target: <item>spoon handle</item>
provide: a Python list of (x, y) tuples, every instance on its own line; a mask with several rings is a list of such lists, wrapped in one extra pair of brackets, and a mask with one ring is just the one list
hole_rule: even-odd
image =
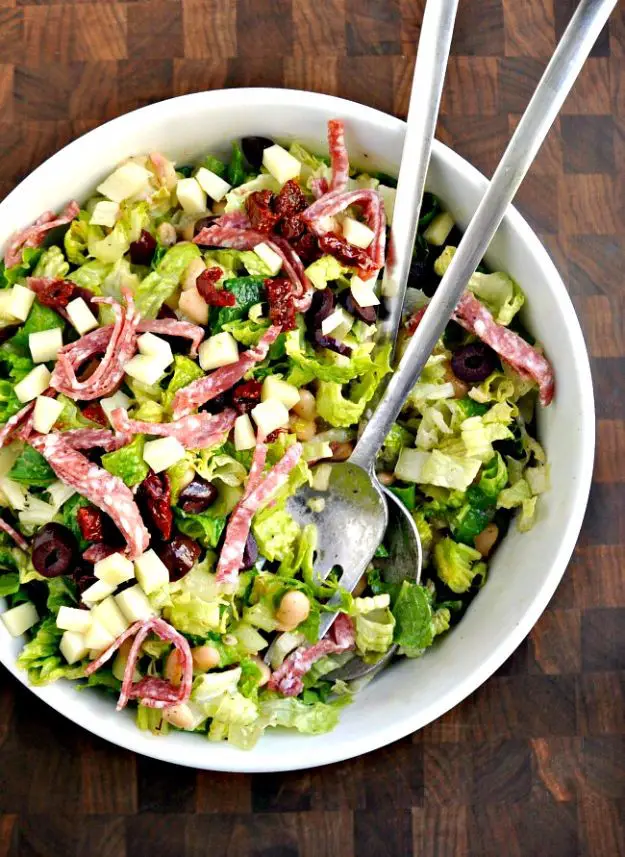
[(581, 0), (544, 73), (443, 278), (384, 393), (374, 413), (365, 427), (350, 460), (367, 470), (373, 470), (376, 455), (449, 320), (469, 280), (483, 257), (515, 194), (609, 16), (618, 0)]
[(414, 70), (394, 209), (391, 236), (394, 252), (385, 267), (382, 285), (382, 293), (388, 315), (379, 325), (381, 341), (390, 341), (394, 350), (402, 315), (407, 283), (438, 114), (458, 3), (458, 0), (433, 0), (425, 7)]

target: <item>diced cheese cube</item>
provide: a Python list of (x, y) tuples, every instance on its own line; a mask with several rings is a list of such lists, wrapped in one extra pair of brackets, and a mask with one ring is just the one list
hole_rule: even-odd
[(136, 195), (148, 186), (151, 175), (149, 171), (139, 164), (129, 161), (118, 168), (104, 181), (97, 188), (98, 192), (114, 202), (119, 203), (128, 198)]
[(207, 204), (206, 193), (194, 177), (179, 179), (176, 186), (176, 194), (180, 205), (187, 214), (199, 214), (206, 211)]
[(114, 591), (115, 587), (100, 580), (98, 580), (82, 592), (81, 600), (86, 604), (94, 604), (101, 601), (111, 595)]
[(88, 654), (88, 648), (85, 643), (85, 635), (74, 631), (68, 630), (62, 636), (59, 645), (59, 650), (69, 665), (73, 664), (79, 661)]
[(186, 289), (181, 293), (178, 304), (178, 309), (191, 321), (200, 325), (206, 325), (208, 321), (209, 310), (208, 305), (195, 286)]
[(387, 223), (390, 225), (392, 223), (395, 203), (396, 195), (396, 189), (382, 184), (380, 184), (377, 189), (379, 194), (381, 197), (384, 205)]
[(353, 298), (359, 306), (364, 308), (379, 305), (380, 301), (374, 290), (375, 280), (362, 281), (358, 276), (354, 275), (351, 280), (350, 287)]
[(288, 425), (289, 413), (284, 404), (278, 400), (273, 399), (260, 403), (253, 408), (251, 412), (251, 416), (256, 424), (266, 436), (277, 429)]
[(181, 443), (176, 439), (172, 437), (164, 437), (156, 440), (145, 443), (143, 457), (146, 462), (154, 472), (158, 473), (169, 468), (185, 457), (185, 450)]
[(231, 334), (227, 332), (221, 332), (210, 337), (200, 345), (199, 352), (199, 362), (202, 369), (207, 370), (211, 370), (219, 367), (236, 363), (239, 358), (238, 343)]
[(319, 233), (339, 233), (341, 229), (339, 220), (335, 216), (326, 215), (319, 218), (316, 223), (316, 227)]
[(92, 608), (92, 620), (101, 624), (116, 638), (124, 632), (130, 624), (120, 610), (117, 604), (114, 596), (109, 596)]
[(343, 237), (352, 245), (364, 249), (368, 248), (375, 237), (375, 233), (367, 226), (361, 222), (349, 217), (344, 217), (342, 224)]
[(125, 365), (124, 370), (126, 374), (140, 382), (149, 386), (158, 382), (163, 376), (165, 372), (165, 368), (161, 362), (153, 357), (149, 357), (145, 355), (139, 354), (131, 358)]
[(143, 591), (148, 595), (156, 591), (169, 583), (169, 571), (154, 550), (150, 549), (140, 556), (135, 561), (135, 575)]
[(283, 263), (281, 256), (277, 253), (265, 242), (261, 242), (253, 248), (255, 253), (267, 266), (271, 276), (277, 275), (281, 270)]
[(10, 292), (10, 300), (8, 301), (7, 308), (10, 314), (21, 321), (25, 321), (29, 314), (35, 298), (35, 293), (31, 290), (21, 285), (15, 284)]
[(90, 222), (93, 225), (103, 226), (112, 228), (115, 225), (120, 209), (119, 203), (107, 200), (103, 200), (96, 203), (92, 212)]
[(277, 143), (263, 150), (263, 165), (274, 178), (282, 185), (286, 182), (299, 176), (302, 164), (286, 150)]
[(247, 414), (242, 414), (235, 420), (234, 427), (234, 443), (236, 451), (240, 451), (254, 448), (256, 445), (256, 435), (250, 419)]
[(109, 631), (98, 621), (92, 619), (91, 625), (85, 636), (85, 645), (93, 652), (97, 655), (103, 650), (109, 647), (116, 639), (114, 635)]
[(157, 614), (153, 607), (152, 607), (148, 598), (139, 584), (138, 584), (123, 591), (114, 597), (119, 608), (129, 623), (148, 619)]
[(63, 630), (74, 631), (80, 633), (84, 633), (88, 631), (91, 626), (92, 620), (90, 611), (61, 605), (56, 618), (57, 627)]
[(47, 434), (52, 428), (60, 416), (64, 409), (63, 403), (55, 399), (45, 396), (38, 396), (36, 400), (33, 415), (33, 428), (42, 434)]
[(328, 335), (342, 326), (347, 325), (351, 326), (349, 323), (352, 317), (344, 310), (340, 306), (322, 321), (321, 327), (323, 335)]
[(119, 390), (110, 397), (103, 398), (100, 400), (100, 404), (110, 422), (110, 415), (113, 410), (120, 408), (127, 410), (133, 401), (127, 395), (120, 391)]
[(114, 553), (95, 563), (94, 568), (94, 575), (99, 579), (112, 586), (116, 586), (134, 577), (134, 565), (127, 557), (120, 553)]
[(39, 620), (39, 616), (37, 610), (32, 602), (24, 602), (6, 611), (0, 616), (10, 635), (14, 637), (18, 637), (35, 625)]
[(321, 463), (313, 470), (312, 483), (312, 488), (318, 491), (327, 491), (329, 486), (330, 479), (332, 471), (332, 465), (328, 463)]
[(29, 334), (29, 347), (31, 352), (32, 358), (35, 363), (43, 363), (57, 360), (59, 350), (63, 347), (62, 332), (61, 328), (51, 328), (53, 329), (44, 330)]
[(455, 224), (453, 218), (449, 212), (441, 212), (435, 216), (424, 231), (423, 236), (428, 243), (435, 246), (443, 246), (446, 242), (449, 235)]
[(48, 388), (50, 382), (51, 374), (43, 363), (37, 366), (15, 386), (14, 391), (20, 402), (25, 403), (34, 399), (42, 393)]
[(26, 490), (25, 486), (5, 476), (0, 477), (0, 492), (6, 499), (11, 507), (15, 510), (20, 511), (26, 509)]
[(200, 167), (197, 172), (195, 177), (200, 186), (206, 193), (210, 197), (216, 202), (222, 200), (231, 188), (231, 185), (213, 172), (204, 167)]
[(299, 391), (297, 387), (273, 375), (269, 375), (264, 380), (261, 389), (261, 401), (266, 401), (270, 399), (276, 399), (284, 404), (287, 409), (291, 409), (298, 403), (300, 398)]
[(6, 289), (4, 290), (0, 290), (0, 319), (6, 324), (7, 322), (14, 323), (18, 321), (10, 311), (10, 306), (12, 298), (12, 289)]
[(70, 321), (80, 335), (83, 335), (98, 326), (98, 321), (83, 298), (79, 297), (71, 301), (66, 308)]
[(138, 337), (137, 344), (140, 353), (145, 356), (152, 357), (160, 362), (164, 368), (168, 367), (174, 361), (172, 350), (170, 344), (164, 339), (150, 332), (146, 332)]

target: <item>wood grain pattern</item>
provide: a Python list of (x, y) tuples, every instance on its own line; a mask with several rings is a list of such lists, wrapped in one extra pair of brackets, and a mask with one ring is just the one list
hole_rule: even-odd
[[(0, 669), (0, 857), (337, 857), (616, 857), (625, 853), (625, 311), (624, 289), (625, 15), (621, 7), (607, 27), (519, 195), (519, 206), (543, 237), (564, 278), (583, 325), (593, 363), (598, 407), (598, 452), (590, 506), (579, 546), (551, 605), (527, 639), (489, 682), (443, 718), (404, 740), (362, 758), (307, 772), (255, 776), (216, 774), (172, 768), (112, 747), (54, 714)], [(424, 0), (0, 0), (0, 194), (5, 195), (41, 161), (72, 139), (116, 115), (160, 99), (204, 89), (254, 85), (285, 86), (338, 94), (405, 117)], [(460, 9), (439, 124), (438, 136), (490, 175), (575, 5), (575, 0), (463, 0)]]

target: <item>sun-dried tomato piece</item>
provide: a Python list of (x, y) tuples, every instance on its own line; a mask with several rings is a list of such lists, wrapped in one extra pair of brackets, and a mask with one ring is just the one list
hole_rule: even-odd
[(109, 422), (105, 413), (100, 403), (96, 402), (92, 402), (82, 408), (82, 412), (83, 416), (103, 427), (109, 428)]
[(293, 290), (291, 282), (284, 278), (274, 278), (265, 280), (265, 287), (270, 309), (269, 313), (272, 324), (280, 327), (284, 330), (290, 330), (295, 329), (296, 325), (295, 317), (296, 313), (294, 303)]
[(205, 270), (198, 277), (196, 281), (196, 287), (199, 293), (209, 306), (224, 307), (236, 306), (236, 298), (234, 294), (224, 289), (217, 289), (215, 285), (223, 274), (222, 269), (216, 266)]
[(260, 400), (262, 383), (259, 381), (255, 380), (251, 380), (235, 387), (232, 393), (232, 402), (238, 414), (248, 413)]
[(286, 239), (292, 241), (303, 235), (306, 230), (306, 226), (299, 214), (294, 214), (292, 215), (288, 215), (281, 219), (276, 228), (276, 231)]
[(311, 264), (323, 255), (318, 243), (316, 236), (309, 231), (305, 231), (301, 236), (292, 240), (291, 245), (294, 250), (305, 265)]
[(65, 308), (69, 302), (73, 299), (76, 288), (75, 284), (68, 280), (56, 280), (49, 283), (47, 287), (37, 292), (38, 301), (42, 304), (54, 309)]
[(334, 234), (326, 234), (318, 237), (318, 242), (321, 249), (326, 253), (332, 255), (340, 261), (349, 266), (354, 266), (365, 270), (369, 270), (374, 266), (371, 258), (366, 251), (348, 243), (344, 238)]
[(253, 229), (262, 232), (270, 233), (273, 229), (279, 218), (273, 209), (274, 194), (268, 190), (252, 192), (246, 199), (246, 209)]
[(307, 203), (304, 194), (295, 180), (291, 179), (284, 184), (276, 198), (274, 203), (273, 208), (278, 217), (282, 218), (300, 213), (306, 209)]
[(168, 540), (171, 536), (173, 516), (171, 505), (171, 490), (169, 477), (165, 474), (157, 474), (151, 470), (138, 488), (138, 499), (144, 513), (144, 520), (148, 527), (152, 524), (158, 531), (164, 540)]
[(91, 542), (102, 542), (104, 539), (103, 522), (103, 514), (100, 509), (93, 506), (79, 508), (76, 514), (77, 521), (84, 539)]

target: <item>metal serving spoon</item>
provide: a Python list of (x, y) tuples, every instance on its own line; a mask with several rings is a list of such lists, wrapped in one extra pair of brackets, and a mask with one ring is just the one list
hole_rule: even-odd
[[(483, 257), (510, 203), (617, 1), (613, 0), (582, 0), (568, 26), (524, 114), (443, 278), (384, 393), (348, 461), (333, 464), (328, 490), (320, 493), (306, 487), (291, 499), (291, 512), (298, 521), (317, 524), (319, 541), (315, 570), (322, 579), (336, 566), (343, 568), (340, 584), (350, 592), (361, 577), (385, 534), (389, 516), (384, 491), (373, 471), (376, 455), (442, 333), (467, 283)], [(320, 637), (325, 636), (337, 614), (325, 614), (320, 624)], [(312, 512), (309, 501), (323, 499), (320, 511)], [(330, 600), (339, 603), (338, 597)]]

